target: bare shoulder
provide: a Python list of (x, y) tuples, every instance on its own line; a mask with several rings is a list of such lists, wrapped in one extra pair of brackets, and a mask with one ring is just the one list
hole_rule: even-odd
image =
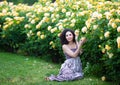
[(63, 46), (62, 44), (62, 48), (64, 52), (67, 52), (69, 50), (68, 46), (64, 44)]
[(63, 50), (64, 49), (67, 48), (67, 45), (63, 44), (65, 45), (62, 45)]
[(61, 46), (63, 47), (62, 48), (64, 51), (69, 49), (67, 45), (65, 44)]

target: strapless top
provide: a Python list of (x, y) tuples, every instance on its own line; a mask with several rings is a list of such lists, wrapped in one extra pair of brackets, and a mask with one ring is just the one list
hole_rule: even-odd
[[(67, 59), (73, 58), (66, 53), (64, 53), (64, 54), (66, 58)], [(76, 51), (78, 47), (76, 46), (77, 47), (70, 50), (74, 52)]]

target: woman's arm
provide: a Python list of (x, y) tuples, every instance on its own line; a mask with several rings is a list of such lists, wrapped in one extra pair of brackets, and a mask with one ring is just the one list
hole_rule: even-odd
[(84, 44), (85, 40), (79, 40), (81, 41), (77, 42), (78, 48), (75, 52), (71, 51), (69, 47), (67, 45), (63, 45), (62, 47), (63, 51), (69, 55), (69, 56), (73, 57), (77, 57), (80, 51), (82, 45)]
[(62, 48), (64, 52), (68, 54), (68, 55), (72, 57), (76, 57), (79, 53), (80, 47), (78, 47), (78, 49), (74, 52), (70, 50), (70, 47), (69, 49), (67, 45), (63, 45)]

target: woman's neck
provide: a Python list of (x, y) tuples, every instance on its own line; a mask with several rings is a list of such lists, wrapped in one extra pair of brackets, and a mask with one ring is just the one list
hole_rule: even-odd
[(70, 44), (68, 45), (71, 45), (75, 43), (72, 41), (68, 43)]

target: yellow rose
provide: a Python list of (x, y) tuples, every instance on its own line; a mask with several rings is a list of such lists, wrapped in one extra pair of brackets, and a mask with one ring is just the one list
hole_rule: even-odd
[(116, 18), (118, 19), (115, 19), (115, 22), (119, 23), (120, 21), (120, 19)]
[(27, 13), (26, 16), (29, 17), (33, 14), (30, 13)]
[(83, 33), (86, 33), (87, 31), (87, 27), (83, 27), (82, 30)]
[(103, 47), (102, 52), (103, 53), (105, 53), (105, 49)]
[(74, 27), (76, 25), (73, 23), (69, 25), (72, 27)]
[(64, 23), (68, 21), (69, 20), (65, 19), (63, 21)]
[(4, 14), (8, 13), (7, 12), (7, 9), (3, 9), (2, 12)]
[(61, 33), (58, 33), (58, 37), (60, 37)]
[(41, 26), (41, 24), (37, 24), (36, 27), (38, 30)]
[(51, 14), (51, 18), (55, 18), (55, 14)]
[(117, 41), (118, 48), (120, 48), (120, 36), (119, 38), (118, 36)]
[(45, 22), (47, 18), (48, 17), (43, 17), (42, 22)]
[(120, 10), (117, 10), (118, 15), (120, 15)]
[(31, 36), (30, 33), (27, 33), (27, 36), (30, 37)]
[(55, 22), (56, 19), (54, 18), (53, 17), (52, 22)]
[(49, 22), (49, 20), (51, 19), (47, 18), (46, 17), (45, 22)]
[(56, 49), (55, 48), (55, 45), (53, 43), (52, 48)]
[(83, 12), (79, 12), (78, 15), (79, 16), (83, 16), (84, 15)]
[(109, 45), (105, 45), (105, 49), (108, 50), (112, 49), (111, 48)]
[(57, 19), (58, 18), (61, 16), (58, 14), (55, 15)]
[(120, 25), (117, 29), (117, 32), (120, 32)]
[(40, 39), (44, 39), (45, 37), (46, 36), (42, 34), (40, 37), (42, 38)]
[(78, 36), (79, 34), (79, 30), (75, 30), (75, 35)]
[(71, 17), (75, 17), (75, 13), (72, 13)]
[(40, 19), (36, 17), (34, 20), (37, 21)]
[(66, 12), (66, 16), (69, 17), (71, 14), (71, 12)]
[(37, 36), (40, 36), (41, 32), (39, 30), (37, 33)]
[(48, 44), (51, 45), (53, 44), (53, 41), (52, 41)]
[(33, 20), (32, 19), (31, 24), (35, 24), (35, 20)]
[(48, 26), (48, 31), (50, 31), (52, 27), (50, 26)]
[(3, 28), (5, 30), (10, 26), (8, 25), (4, 25)]
[(63, 10), (62, 8), (62, 12), (65, 13), (66, 11), (65, 7)]
[(106, 79), (105, 75), (104, 77), (103, 75), (101, 78), (102, 81), (105, 81)]
[(106, 54), (110, 57), (108, 58), (112, 58), (113, 54), (113, 53), (106, 52), (108, 53)]
[(4, 16), (5, 14), (4, 13), (0, 13), (0, 17)]
[(30, 28), (30, 26), (31, 25), (27, 24), (23, 27), (28, 28)]
[(64, 29), (62, 25), (61, 24), (58, 28), (60, 29), (58, 30), (63, 30)]
[(101, 19), (102, 18), (102, 14), (99, 14), (98, 17), (98, 19)]
[(55, 30), (53, 31), (57, 31), (57, 27), (52, 28)]
[(54, 10), (57, 12), (61, 9), (58, 7)]
[(8, 17), (6, 18), (5, 19), (5, 20), (10, 22), (11, 21), (14, 19)]
[(75, 23), (76, 21), (77, 20), (73, 19), (72, 18), (71, 23)]
[(19, 21), (15, 22), (18, 24), (21, 22)]
[(90, 28), (90, 24), (91, 25), (89, 22), (86, 26), (88, 27), (86, 28)]
[(111, 26), (114, 28), (116, 28), (118, 26), (114, 23), (113, 22)]
[(96, 30), (98, 27), (98, 25), (93, 25), (93, 29)]
[(107, 37), (109, 37), (110, 33), (108, 30), (107, 32), (105, 32), (104, 36)]
[(49, 30), (52, 32), (50, 33), (54, 33), (55, 30), (53, 29)]
[(90, 25), (91, 21), (89, 18), (85, 23), (87, 27), (88, 28), (89, 28), (91, 24)]
[(105, 12), (104, 14), (105, 14), (107, 19), (111, 19), (109, 18), (113, 15), (109, 12)]
[(104, 39), (102, 38), (104, 37), (100, 36), (100, 40)]
[(98, 45), (99, 48), (101, 48), (101, 45)]
[(49, 17), (51, 15), (49, 13), (45, 13), (44, 15), (45, 17)]

